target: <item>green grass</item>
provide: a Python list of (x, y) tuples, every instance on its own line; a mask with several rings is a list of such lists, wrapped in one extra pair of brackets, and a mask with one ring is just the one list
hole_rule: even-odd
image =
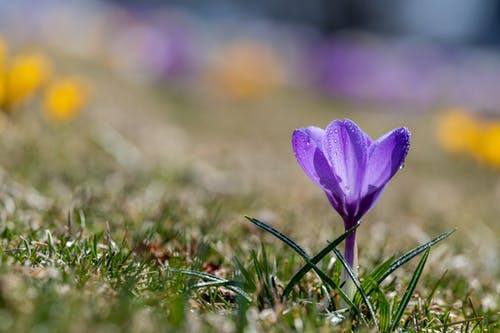
[[(98, 77), (103, 92), (84, 116), (68, 126), (56, 127), (44, 123), (35, 114), (33, 106), (14, 116), (0, 134), (0, 245), (0, 332), (144, 332), (177, 331), (226, 332), (251, 330), (281, 332), (295, 331), (320, 332), (359, 330), (374, 331), (376, 321), (383, 330), (398, 328), (409, 331), (493, 331), (498, 328), (498, 241), (498, 207), (491, 184), (497, 182), (499, 172), (442, 154), (428, 133), (431, 116), (411, 117), (356, 111), (310, 97), (290, 94), (248, 103), (235, 103), (213, 99), (157, 93)], [(313, 124), (324, 126), (329, 120), (348, 115), (374, 136), (403, 123), (413, 131), (414, 141), (405, 169), (390, 184), (376, 208), (368, 214), (358, 231), (360, 254), (359, 283), (366, 295), (357, 294), (353, 305), (360, 311), (336, 312), (340, 297), (334, 286), (325, 282), (325, 277), (341, 285), (342, 263), (332, 251), (325, 251), (320, 258), (314, 256), (342, 234), (342, 224), (321, 193), (304, 177), (294, 160), (289, 146), (292, 128)], [(385, 274), (397, 258), (435, 236), (457, 227), (457, 233), (391, 273)], [(244, 215), (259, 217), (294, 241), (304, 253), (296, 253), (289, 246), (245, 220)], [(129, 97), (144, 109), (125, 112), (126, 100), (105, 114), (98, 108), (115, 99), (119, 90), (130, 91)], [(102, 134), (107, 128), (120, 134), (119, 145), (110, 144)], [(172, 134), (182, 148), (176, 153), (170, 142), (173, 128), (181, 131)], [(331, 323), (340, 315), (347, 319), (335, 326)], [(313, 263), (321, 274), (311, 271)], [(371, 319), (369, 306), (376, 317)]]

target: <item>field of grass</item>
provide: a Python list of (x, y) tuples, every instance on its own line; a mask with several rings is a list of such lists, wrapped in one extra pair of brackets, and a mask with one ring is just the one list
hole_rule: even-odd
[[(313, 125), (324, 127), (333, 119), (349, 117), (374, 138), (395, 127), (406, 126), (412, 131), (412, 144), (405, 168), (398, 173), (358, 230), (360, 280), (391, 255), (398, 256), (444, 232), (457, 229), (455, 233), (431, 249), (423, 274), (398, 326), (407, 331), (494, 331), (499, 328), (500, 261), (499, 256), (500, 172), (463, 158), (447, 155), (437, 145), (434, 134), (435, 112), (419, 113), (404, 109), (383, 110), (379, 107), (346, 106), (324, 98), (291, 91), (256, 100), (231, 102), (203, 91), (175, 90), (168, 87), (145, 88), (120, 80), (97, 68), (93, 76), (96, 83), (94, 101), (77, 121), (61, 127), (45, 123), (29, 105), (23, 111), (5, 118), (0, 134), (0, 332), (149, 332), (172, 331), (228, 332), (347, 331), (355, 327), (363, 331), (376, 330), (371, 320), (365, 323), (352, 313), (342, 313), (347, 319), (333, 326), (334, 308), (324, 284), (311, 270), (285, 299), (279, 299), (283, 288), (304, 262), (291, 248), (244, 219), (245, 215), (256, 217), (290, 237), (311, 255), (318, 252), (343, 232), (342, 222), (319, 189), (303, 173), (294, 158), (290, 142), (293, 129)], [(380, 286), (380, 291), (394, 307), (400, 302), (421, 255), (390, 275)], [(317, 266), (338, 281), (340, 266), (331, 253)], [(385, 305), (373, 294), (371, 299), (379, 320)], [(363, 303), (359, 311), (368, 314)]]

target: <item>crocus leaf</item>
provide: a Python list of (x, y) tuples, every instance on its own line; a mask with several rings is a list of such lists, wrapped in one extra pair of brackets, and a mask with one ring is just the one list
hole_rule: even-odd
[[(394, 271), (427, 249), (435, 245), (451, 235), (455, 230), (450, 231), (440, 235), (426, 243), (418, 246), (408, 252), (395, 260), (393, 256), (391, 256), (373, 270), (363, 281), (362, 286), (366, 294), (369, 295), (375, 290), (377, 286), (387, 278)], [(361, 295), (357, 293), (354, 298), (354, 303), (359, 305), (362, 300)]]
[[(391, 265), (394, 260), (394, 256), (391, 256), (383, 262), (376, 267), (368, 276), (364, 278), (362, 285), (363, 289), (368, 296), (379, 286), (378, 280)], [(362, 299), (360, 294), (357, 292), (354, 298), (354, 303), (357, 305), (361, 303)]]
[(330, 286), (332, 289), (337, 291), (342, 299), (366, 322), (366, 320), (363, 315), (358, 308), (335, 282), (322, 271), (312, 262), (308, 254), (299, 246), (293, 241), (278, 231), (271, 227), (265, 223), (249, 216), (245, 216), (245, 218), (255, 225), (264, 230), (270, 233), (282, 241), (291, 248), (305, 260), (307, 264), (311, 266), (314, 271), (316, 272), (323, 282)]
[(298, 245), (286, 236), (278, 231), (267, 224), (259, 220), (252, 217), (246, 216), (245, 217), (245, 218), (257, 226), (266, 231), (272, 234), (279, 239), (284, 242), (300, 255), (303, 257), (309, 257), (305, 251)]
[(381, 332), (386, 332), (389, 330), (391, 317), (390, 304), (386, 297), (385, 297), (384, 293), (379, 290), (378, 294), (378, 298), (379, 320), (379, 328)]
[(333, 251), (344, 267), (357, 289), (364, 301), (370, 313), (370, 315), (377, 328), (377, 330), (379, 326), (375, 314), (373, 307), (368, 297), (365, 293), (357, 276), (353, 271), (349, 264), (343, 255), (335, 248), (333, 248)]
[(405, 292), (396, 310), (391, 324), (390, 331), (394, 331), (399, 323), (415, 289), (419, 279), (422, 273), (426, 262), (430, 252), (430, 247), (427, 248), (415, 271)]
[[(316, 255), (312, 257), (310, 261), (315, 264), (316, 264), (332, 251), (332, 249), (339, 245), (343, 241), (352, 233), (358, 228), (361, 223), (361, 221), (349, 229), (340, 236), (331, 242)], [(286, 286), (282, 294), (282, 298), (287, 297), (294, 287), (300, 280), (313, 266), (306, 264), (294, 275), (290, 281)]]
[(387, 278), (390, 274), (403, 265), (412, 259), (416, 256), (425, 251), (426, 249), (431, 247), (450, 236), (450, 235), (454, 233), (456, 229), (447, 232), (442, 234), (438, 236), (430, 241), (426, 243), (416, 247), (400, 257), (386, 270), (382, 276), (380, 276), (377, 282), (379, 284)]

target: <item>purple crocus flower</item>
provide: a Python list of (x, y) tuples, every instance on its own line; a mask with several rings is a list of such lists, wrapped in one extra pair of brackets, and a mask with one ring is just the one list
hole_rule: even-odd
[[(292, 144), (296, 159), (305, 172), (326, 194), (328, 199), (335, 210), (341, 215), (346, 230), (354, 225), (373, 207), (386, 185), (398, 170), (402, 167), (410, 145), (410, 132), (405, 128), (397, 128), (374, 141), (356, 125), (352, 120), (334, 120), (325, 130), (314, 126), (295, 130), (292, 137)], [(355, 232), (346, 239), (345, 248), (345, 257), (352, 268), (355, 258)]]

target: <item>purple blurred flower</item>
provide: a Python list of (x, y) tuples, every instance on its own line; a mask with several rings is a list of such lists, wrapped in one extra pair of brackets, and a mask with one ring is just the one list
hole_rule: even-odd
[(366, 42), (344, 39), (331, 39), (315, 45), (309, 49), (304, 58), (305, 72), (314, 87), (322, 90), (334, 96), (342, 98), (352, 102), (370, 102), (381, 103), (385, 105), (411, 105), (415, 104), (424, 106), (436, 102), (439, 96), (439, 76), (445, 64), (442, 59), (443, 55), (433, 48), (419, 47), (412, 47), (386, 42)]
[[(386, 185), (398, 170), (402, 167), (410, 145), (410, 132), (405, 128), (397, 128), (374, 141), (353, 122), (347, 119), (332, 121), (325, 130), (314, 126), (295, 130), (292, 136), (292, 144), (296, 159), (305, 172), (326, 194), (328, 199), (333, 207), (343, 218), (345, 229), (351, 228), (373, 207)], [(350, 265), (353, 266), (355, 246), (355, 232), (346, 239), (345, 250), (345, 256)]]
[(144, 50), (144, 58), (155, 71), (165, 79), (176, 79), (191, 74), (194, 68), (194, 39), (187, 28), (180, 25), (176, 26), (173, 22), (170, 26), (165, 24), (151, 27), (151, 36)]

